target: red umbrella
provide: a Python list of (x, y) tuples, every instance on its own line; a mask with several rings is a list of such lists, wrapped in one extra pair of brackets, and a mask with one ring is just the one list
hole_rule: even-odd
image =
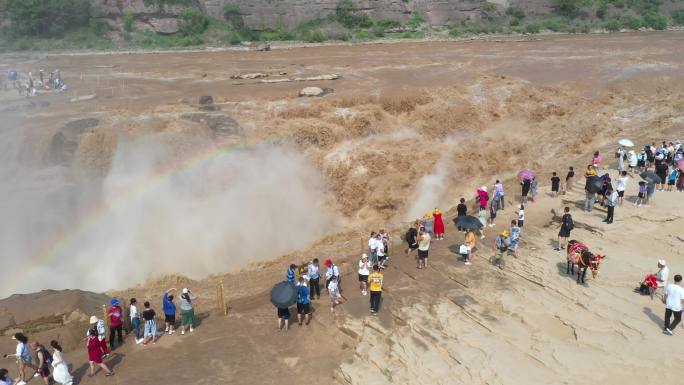
[(534, 178), (535, 176), (535, 174), (530, 170), (525, 169), (520, 171), (519, 172), (517, 175), (519, 179), (524, 180), (530, 180)]
[(679, 159), (681, 160), (677, 161), (677, 167), (680, 169), (678, 170), (684, 171), (684, 159)]

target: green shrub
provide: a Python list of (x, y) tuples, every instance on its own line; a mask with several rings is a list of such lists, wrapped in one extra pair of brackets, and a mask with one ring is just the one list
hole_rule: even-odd
[(396, 20), (386, 19), (382, 19), (376, 22), (377, 26), (382, 28), (386, 30), (386, 29), (390, 29), (402, 27), (400, 22)]
[(340, 0), (337, 4), (335, 12), (335, 19), (346, 27), (351, 28), (359, 27), (362, 28), (370, 28), (373, 24), (373, 22), (369, 15), (359, 10), (352, 0)]
[(318, 43), (322, 42), (326, 40), (326, 36), (320, 29), (316, 29), (314, 30), (307, 30), (303, 32), (300, 36), (301, 40), (311, 43)]
[(674, 23), (680, 25), (684, 25), (684, 10), (673, 11), (672, 18)]
[(240, 30), (244, 28), (244, 19), (242, 13), (237, 5), (228, 4), (224, 6), (223, 12), (223, 16), (226, 21), (236, 30)]
[(586, 22), (579, 24), (579, 31), (582, 33), (590, 33), (592, 29), (592, 27), (590, 23)]
[(516, 19), (522, 19), (526, 17), (525, 13), (523, 9), (519, 7), (508, 7), (506, 10), (506, 14), (515, 18)]
[(521, 20), (517, 18), (513, 18), (515, 19), (511, 19), (509, 23), (510, 26), (519, 26), (521, 24)]
[(608, 10), (608, 6), (606, 2), (605, 1), (601, 1), (598, 6), (596, 12), (596, 16), (600, 19), (604, 19), (607, 15)]
[(66, 31), (75, 30), (87, 26), (90, 18), (90, 2), (87, 0), (6, 0), (6, 11), (12, 24), (12, 30), (17, 34), (31, 36), (53, 37), (63, 35)]
[[(178, 18), (179, 31), (182, 35), (187, 37), (201, 35), (209, 27), (209, 21), (207, 17), (198, 11), (194, 10), (186, 10), (181, 12)], [(194, 42), (198, 40), (189, 39), (188, 42)], [(187, 44), (190, 45), (197, 45), (195, 44)]]
[(543, 29), (549, 30), (554, 32), (558, 32), (563, 31), (565, 30), (567, 26), (567, 22), (564, 20), (555, 18), (551, 18), (546, 20), (543, 22)]
[(242, 41), (241, 37), (240, 37), (239, 33), (235, 32), (231, 32), (225, 36), (224, 39), (225, 42), (231, 45), (240, 45)]
[(124, 31), (125, 32), (129, 33), (133, 32), (134, 20), (133, 14), (131, 10), (127, 8), (123, 13), (122, 16)]
[(641, 18), (637, 16), (629, 15), (623, 17), (622, 22), (622, 23), (625, 27), (633, 30), (637, 30), (643, 27), (643, 22)]
[(409, 27), (414, 28), (414, 29), (419, 27), (424, 23), (424, 19), (417, 13), (413, 13), (408, 23)]
[(612, 3), (615, 8), (621, 9), (625, 7), (625, 0), (612, 0)]
[(168, 5), (188, 5), (190, 4), (192, 0), (143, 0), (144, 5), (149, 6), (155, 6), (159, 8), (160, 9)]
[(667, 17), (661, 13), (655, 12), (649, 12), (644, 15), (644, 25), (648, 27), (652, 28), (656, 30), (663, 30), (667, 28), (668, 22)]
[(461, 30), (456, 27), (449, 29), (449, 35), (452, 37), (458, 37), (462, 35)]
[(619, 31), (622, 27), (621, 22), (617, 19), (614, 18), (605, 23), (605, 27), (607, 31), (615, 32)]
[(591, 5), (593, 2), (593, 0), (553, 0), (553, 7), (556, 13), (563, 16), (570, 18), (576, 18), (582, 15), (582, 8)]
[(536, 34), (540, 32), (541, 30), (541, 26), (537, 23), (528, 23), (525, 27), (525, 32), (531, 34)]

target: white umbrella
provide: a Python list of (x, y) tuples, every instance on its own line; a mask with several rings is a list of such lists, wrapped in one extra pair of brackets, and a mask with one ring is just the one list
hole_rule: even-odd
[(618, 143), (623, 146), (628, 147), (634, 147), (634, 143), (631, 140), (624, 138), (620, 140), (619, 139)]

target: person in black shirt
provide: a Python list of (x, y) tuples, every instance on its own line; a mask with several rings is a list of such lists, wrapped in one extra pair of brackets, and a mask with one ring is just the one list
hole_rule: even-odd
[(661, 163), (656, 164), (655, 168), (655, 172), (661, 179), (661, 183), (658, 184), (658, 190), (662, 191), (664, 189), (665, 183), (666, 182), (669, 169), (668, 164), (663, 161), (659, 162)]
[(531, 185), (531, 181), (530, 179), (526, 179), (521, 182), (521, 203), (523, 204), (527, 204), (527, 196), (530, 190)]
[(557, 197), (559, 192), (560, 186), (560, 178), (558, 177), (556, 172), (553, 172), (551, 180), (552, 185), (551, 189), (554, 196), (555, 197)]
[[(457, 206), (457, 217), (459, 217), (467, 215), (467, 207), (465, 203), (465, 199), (464, 198), (460, 198), (460, 202)], [(460, 226), (457, 230), (462, 231), (462, 229)]]
[(574, 223), (571, 216), (570, 212), (570, 208), (566, 206), (564, 209), (564, 214), (561, 219), (561, 227), (558, 236), (558, 247), (554, 250), (559, 251), (567, 247), (568, 240), (571, 231), (574, 227)]
[(420, 225), (420, 221), (417, 220), (412, 227), (410, 227), (406, 234), (406, 239), (408, 246), (408, 247), (405, 252), (407, 255), (411, 251), (416, 250), (418, 247), (417, 237), (418, 235), (418, 229)]
[(144, 322), (144, 338), (143, 345), (145, 345), (151, 340), (154, 345), (158, 337), (157, 334), (157, 327), (155, 318), (156, 314), (154, 310), (150, 308), (150, 303), (146, 301), (144, 304), (144, 312), (143, 310), (142, 315)]

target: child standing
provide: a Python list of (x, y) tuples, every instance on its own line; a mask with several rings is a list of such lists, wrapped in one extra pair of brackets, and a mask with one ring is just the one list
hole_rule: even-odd
[(339, 301), (338, 299), (340, 295), (337, 276), (332, 276), (327, 287), (329, 295), (331, 301), (331, 305), (330, 309), (334, 314), (334, 309), (338, 304), (339, 306)]
[(151, 339), (153, 344), (156, 344), (157, 336), (157, 327), (155, 318), (156, 314), (154, 310), (150, 308), (150, 304), (147, 300), (144, 304), (144, 310), (142, 314), (144, 322), (144, 336), (143, 345), (146, 345)]
[(560, 178), (558, 177), (556, 171), (552, 173), (551, 182), (552, 187), (551, 185), (552, 196), (557, 197), (559, 193), (560, 187)]
[(525, 215), (524, 210), (524, 205), (522, 204), (520, 204), (517, 212), (518, 216), (517, 224), (521, 231), (523, 231), (522, 230), (524, 226)]
[(673, 168), (669, 175), (667, 183), (667, 191), (672, 191), (678, 176), (678, 172), (677, 168)]
[(460, 246), (459, 251), (460, 254), (464, 261), (465, 266), (466, 265), (470, 265), (470, 250), (469, 246), (464, 243)]
[(645, 203), (646, 201), (647, 186), (645, 181), (640, 181), (639, 184), (639, 188), (638, 197), (635, 203), (635, 207), (640, 207), (642, 203)]

